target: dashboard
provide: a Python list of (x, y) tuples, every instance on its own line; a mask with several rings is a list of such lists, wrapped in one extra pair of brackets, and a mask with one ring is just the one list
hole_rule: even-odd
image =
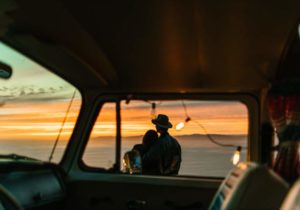
[(42, 207), (51, 204), (56, 203), (63, 200), (66, 194), (65, 186), (60, 172), (51, 167), (47, 169), (33, 170), (29, 170), (13, 171), (8, 173), (4, 173), (0, 175), (0, 181), (3, 186), (14, 196), (17, 202), (25, 209), (38, 209), (38, 207)]

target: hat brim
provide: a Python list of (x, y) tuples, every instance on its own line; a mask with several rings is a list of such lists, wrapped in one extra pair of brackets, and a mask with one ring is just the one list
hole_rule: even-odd
[(157, 119), (153, 119), (152, 122), (154, 124), (160, 127), (165, 128), (172, 128), (173, 126), (169, 121), (167, 125), (163, 124), (160, 124), (160, 123), (155, 120)]

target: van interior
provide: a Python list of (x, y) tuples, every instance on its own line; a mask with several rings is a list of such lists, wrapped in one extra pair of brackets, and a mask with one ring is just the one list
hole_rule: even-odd
[[(119, 1), (23, 0), (0, 0), (0, 209), (15, 210), (81, 209), (86, 210), (148, 210), (152, 209), (171, 210), (221, 209), (225, 210), (246, 209), (279, 209), (286, 210), (299, 208), (300, 146), (300, 48), (300, 1), (243, 1), (157, 0), (149, 1), (127, 0)], [(173, 176), (144, 174), (138, 166), (130, 166), (125, 154), (142, 141), (146, 130), (156, 130), (152, 122), (160, 114), (167, 115), (172, 125), (168, 132), (178, 140), (182, 150), (182, 163), (178, 174)]]

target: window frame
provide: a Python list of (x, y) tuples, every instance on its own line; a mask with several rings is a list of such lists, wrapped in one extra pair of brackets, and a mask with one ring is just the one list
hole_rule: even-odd
[[(84, 139), (83, 143), (80, 148), (79, 155), (77, 161), (79, 168), (80, 169), (84, 171), (94, 172), (111, 173), (117, 172), (121, 170), (117, 169), (119, 168), (120, 162), (119, 165), (116, 164), (118, 156), (117, 155), (117, 147), (121, 147), (119, 142), (119, 146), (117, 142), (121, 140), (117, 140), (117, 136), (119, 136), (122, 134), (117, 134), (121, 132), (120, 128), (122, 127), (120, 125), (118, 126), (117, 113), (120, 113), (120, 107), (116, 105), (119, 103), (119, 100), (115, 100), (109, 96), (101, 96), (105, 98), (101, 100), (97, 99), (92, 112), (93, 114), (92, 119), (89, 124), (88, 127), (88, 132), (85, 139)], [(115, 159), (112, 167), (111, 170), (106, 169), (102, 167), (98, 167), (90, 166), (84, 162), (83, 158), (84, 156), (85, 150), (87, 149), (88, 143), (94, 127), (103, 107), (106, 103), (115, 103), (116, 111), (115, 115), (116, 119), (116, 128), (115, 149)]]
[[(131, 100), (187, 100), (226, 101), (232, 101), (239, 102), (245, 105), (247, 109), (248, 119), (248, 127), (247, 150), (247, 161), (260, 161), (260, 153), (259, 149), (254, 149), (258, 147), (260, 139), (258, 137), (259, 117), (259, 105), (258, 100), (256, 96), (251, 94), (247, 94), (215, 93), (211, 94), (207, 93), (107, 93), (99, 95), (95, 105), (96, 108), (93, 113), (94, 116), (86, 139), (84, 145), (83, 144), (81, 150), (77, 163), (80, 170), (90, 172), (98, 172), (116, 174), (123, 174), (121, 171), (121, 141), (122, 137), (121, 130), (122, 118), (121, 113), (121, 109), (120, 105), (122, 101), (130, 99)], [(110, 171), (100, 167), (92, 167), (87, 165), (83, 162), (83, 158), (84, 152), (88, 143), (92, 130), (95, 124), (97, 118), (101, 111), (101, 109), (104, 104), (111, 102), (116, 102), (116, 115), (119, 111), (120, 122), (116, 116), (117, 136), (116, 134), (116, 145), (119, 144), (115, 149), (116, 162), (114, 163), (117, 167)], [(180, 177), (201, 178), (225, 178), (223, 177), (213, 177), (186, 175), (180, 175)], [(117, 159), (119, 161), (117, 164)]]

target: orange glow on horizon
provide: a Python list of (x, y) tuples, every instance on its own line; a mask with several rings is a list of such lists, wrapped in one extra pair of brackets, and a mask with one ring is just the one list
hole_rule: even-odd
[[(192, 120), (186, 123), (184, 128), (178, 131), (175, 127), (177, 123), (182, 122), (185, 118), (182, 106), (174, 106), (158, 107), (156, 111), (159, 113), (163, 113), (168, 115), (173, 126), (170, 130), (171, 135), (181, 135), (206, 134), (195, 121), (202, 124), (210, 134), (246, 135), (248, 132), (248, 121), (247, 110), (245, 106), (239, 103), (227, 105), (225, 102), (224, 105), (219, 105), (218, 107), (202, 106), (200, 110), (199, 106), (191, 106), (188, 110)], [(121, 115), (122, 121), (122, 136), (126, 137), (133, 136), (142, 136), (148, 129), (155, 129), (155, 125), (152, 124), (151, 119), (151, 107), (139, 107), (140, 104), (144, 104), (145, 102), (137, 102), (132, 102), (128, 105), (124, 104), (121, 105), (122, 109)], [(115, 135), (116, 128), (115, 125), (115, 117), (114, 112), (115, 108), (108, 105), (104, 106), (103, 110), (98, 117), (97, 122), (93, 129), (91, 138), (95, 138), (103, 136), (110, 136)]]
[[(1, 140), (55, 140), (62, 125), (62, 122), (65, 116), (69, 101), (65, 100), (58, 103), (45, 102), (35, 103), (8, 103), (0, 108), (0, 124)], [(178, 131), (175, 128), (176, 124), (184, 120), (185, 116), (181, 106), (159, 106), (156, 111), (162, 113), (169, 115), (173, 128), (169, 130), (172, 135), (181, 135), (204, 134), (204, 131), (193, 121), (196, 120), (203, 125), (210, 134), (248, 134), (248, 119), (246, 107), (238, 103), (235, 105), (224, 104), (217, 107), (211, 106), (192, 106), (188, 107), (189, 114), (192, 120), (188, 122), (182, 130)], [(151, 107), (135, 107), (145, 102), (132, 102), (127, 106), (122, 103), (122, 136), (140, 136), (150, 129), (155, 129), (155, 127), (151, 122)], [(115, 118), (115, 106), (105, 105), (93, 129), (92, 138), (104, 136), (115, 136), (116, 129)], [(77, 119), (81, 101), (77, 98), (73, 103), (67, 119), (62, 131), (60, 139), (68, 140), (70, 137)]]
[[(8, 103), (1, 107), (0, 108), (0, 124), (1, 140), (55, 140), (57, 137), (63, 121), (66, 115), (66, 111), (70, 101), (61, 101), (59, 102), (47, 102), (31, 103), (27, 102), (21, 103)], [(80, 108), (81, 101), (77, 99), (73, 101), (73, 102), (62, 131), (60, 135), (62, 140), (68, 140), (72, 132), (76, 121), (78, 116), (78, 112)]]

